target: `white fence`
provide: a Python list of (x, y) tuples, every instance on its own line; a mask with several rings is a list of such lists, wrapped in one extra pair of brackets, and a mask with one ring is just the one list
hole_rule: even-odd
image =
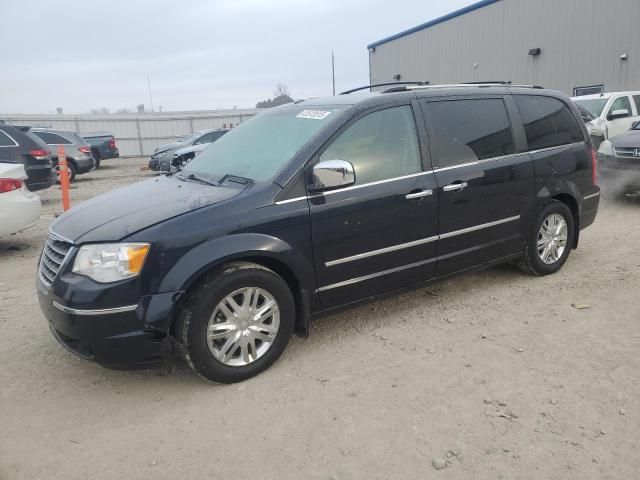
[(121, 156), (130, 157), (148, 157), (158, 145), (174, 141), (179, 137), (199, 130), (213, 128), (233, 128), (255, 114), (257, 109), (234, 109), (229, 110), (129, 114), (46, 115), (36, 114), (20, 114), (0, 115), (0, 119), (10, 124), (48, 127), (79, 132), (107, 131), (114, 135)]

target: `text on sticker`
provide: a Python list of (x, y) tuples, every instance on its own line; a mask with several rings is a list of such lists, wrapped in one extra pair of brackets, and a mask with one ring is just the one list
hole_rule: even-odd
[(299, 118), (312, 119), (320, 120), (324, 119), (332, 113), (327, 111), (309, 110), (304, 110), (295, 117)]

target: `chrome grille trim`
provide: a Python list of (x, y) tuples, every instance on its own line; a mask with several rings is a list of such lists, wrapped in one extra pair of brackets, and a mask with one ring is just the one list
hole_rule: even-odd
[(39, 264), (38, 271), (39, 278), (46, 287), (50, 287), (53, 282), (73, 250), (73, 244), (57, 234), (50, 232), (48, 236), (42, 251)]

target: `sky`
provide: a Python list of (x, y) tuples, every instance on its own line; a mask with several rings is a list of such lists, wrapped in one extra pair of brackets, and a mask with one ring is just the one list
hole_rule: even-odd
[(368, 84), (368, 44), (471, 4), (474, 0), (400, 0), (393, 2), (378, 0), (105, 0), (0, 0), (0, 46), (0, 113), (54, 113), (59, 106), (67, 113), (87, 113), (94, 109), (106, 108), (113, 112), (123, 108), (133, 111), (140, 102), (150, 107), (149, 81), (155, 110), (171, 111), (254, 107), (256, 102), (271, 97), (278, 83), (286, 84), (295, 99), (331, 95), (331, 50), (335, 52), (337, 91)]

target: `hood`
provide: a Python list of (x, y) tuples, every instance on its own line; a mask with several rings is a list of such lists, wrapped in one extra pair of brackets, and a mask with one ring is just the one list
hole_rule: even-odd
[(614, 147), (623, 148), (640, 148), (640, 130), (629, 130), (621, 134), (610, 139), (610, 141)]
[(198, 153), (202, 151), (208, 147), (211, 144), (207, 143), (205, 144), (201, 144), (190, 146), (185, 147), (177, 149), (174, 153), (174, 155), (182, 155), (186, 153)]
[(155, 149), (154, 154), (159, 153), (173, 149), (178, 148), (183, 145), (183, 142), (175, 142), (166, 144), (159, 146)]
[(73, 208), (59, 217), (51, 226), (52, 231), (76, 243), (117, 241), (127, 236), (160, 222), (182, 214), (227, 200), (239, 194), (242, 190), (236, 188), (217, 186), (211, 186), (191, 181), (183, 181), (177, 178), (164, 176), (127, 186), (93, 198)]

